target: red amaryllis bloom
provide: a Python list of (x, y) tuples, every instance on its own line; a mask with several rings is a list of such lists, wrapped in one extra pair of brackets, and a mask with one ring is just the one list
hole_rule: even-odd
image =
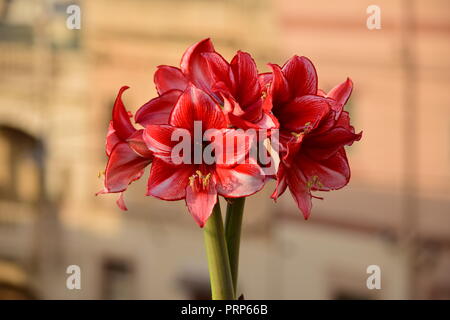
[(311, 205), (312, 191), (328, 191), (342, 188), (347, 184), (350, 178), (350, 171), (344, 146), (349, 145), (361, 138), (361, 133), (355, 135), (355, 130), (350, 124), (349, 114), (342, 110), (352, 91), (352, 83), (350, 79), (331, 90), (326, 97), (317, 89), (317, 76), (313, 65), (307, 58), (294, 56), (282, 68), (277, 65), (271, 65), (273, 72), (272, 80), (269, 75), (265, 75), (266, 81), (270, 81), (269, 97), (273, 106), (272, 111), (278, 119), (280, 126), (280, 138), (282, 154), (281, 161), (277, 177), (277, 186), (271, 198), (277, 199), (288, 187), (304, 217), (308, 218), (311, 211)]
[[(168, 125), (148, 125), (144, 132), (144, 139), (149, 149), (153, 152), (154, 158), (149, 178), (147, 194), (165, 200), (176, 200), (185, 199), (189, 211), (201, 228), (210, 215), (219, 195), (232, 198), (248, 196), (260, 190), (264, 184), (264, 179), (260, 167), (252, 162), (242, 164), (235, 159), (242, 159), (248, 152), (248, 148), (236, 148), (226, 146), (221, 149), (219, 145), (229, 136), (238, 137), (244, 134), (244, 140), (248, 137), (243, 132), (228, 128), (225, 116), (218, 104), (208, 94), (192, 85), (189, 85), (180, 97), (170, 116)], [(221, 150), (220, 155), (216, 152), (215, 157), (224, 156), (233, 161), (207, 163), (201, 157), (200, 162), (188, 161), (178, 162), (174, 160), (173, 155), (174, 148), (180, 143), (174, 136), (182, 134), (190, 138), (189, 143), (194, 147), (198, 142), (195, 138), (195, 121), (201, 122), (201, 134), (213, 130), (215, 138), (208, 142), (202, 142), (202, 150), (212, 144), (212, 149)]]
[(121, 193), (117, 203), (121, 209), (127, 210), (123, 198), (123, 191), (125, 191), (130, 183), (140, 178), (142, 175), (146, 166), (151, 163), (153, 157), (143, 140), (143, 129), (139, 130), (135, 129), (130, 120), (131, 114), (126, 111), (122, 99), (122, 94), (129, 87), (125, 86), (120, 89), (114, 104), (112, 115), (112, 121), (110, 121), (106, 139), (106, 152), (108, 159), (105, 172), (104, 188), (96, 194), (109, 193)]
[[(154, 76), (156, 87), (160, 96), (148, 102), (136, 113), (136, 121), (142, 125), (167, 123), (171, 111), (181, 93), (191, 84), (207, 93), (219, 104), (224, 107), (223, 110), (229, 121), (230, 125), (240, 128), (271, 128), (276, 127), (276, 119), (263, 108), (262, 88), (258, 80), (258, 71), (255, 63), (249, 54), (239, 51), (229, 64), (216, 50), (209, 38), (190, 46), (183, 55), (180, 68), (169, 66), (159, 66)], [(148, 114), (148, 110), (157, 111), (157, 116)]]

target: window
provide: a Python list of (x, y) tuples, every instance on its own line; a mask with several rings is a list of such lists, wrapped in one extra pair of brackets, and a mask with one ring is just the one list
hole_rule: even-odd
[(133, 269), (131, 263), (127, 261), (120, 259), (106, 259), (103, 265), (103, 287), (102, 298), (110, 300), (121, 299), (131, 299), (135, 298), (134, 286), (135, 282)]
[(44, 155), (42, 142), (23, 132), (12, 128), (4, 127), (0, 127), (0, 199), (24, 202), (37, 202), (42, 195), (43, 187), (42, 179), (44, 174), (43, 163), (43, 159)]

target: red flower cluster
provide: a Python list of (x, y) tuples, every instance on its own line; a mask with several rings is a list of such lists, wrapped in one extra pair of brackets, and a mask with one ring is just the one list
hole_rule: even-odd
[[(210, 40), (206, 39), (190, 47), (183, 55), (180, 67), (159, 66), (153, 78), (159, 95), (142, 106), (135, 115), (134, 120), (144, 128), (137, 130), (130, 121), (131, 114), (125, 110), (120, 96), (127, 87), (121, 88), (115, 103), (106, 141), (106, 152), (109, 159), (106, 167), (103, 193), (122, 193), (117, 205), (126, 210), (122, 195), (130, 183), (140, 178), (146, 166), (152, 163), (148, 183), (147, 194), (165, 200), (185, 200), (190, 212), (198, 224), (202, 227), (210, 215), (219, 195), (229, 198), (246, 197), (260, 190), (268, 179), (277, 179), (277, 186), (271, 198), (277, 199), (288, 187), (306, 219), (311, 212), (311, 191), (327, 191), (341, 188), (349, 182), (350, 171), (344, 147), (362, 138), (350, 124), (349, 114), (343, 108), (352, 91), (352, 83), (350, 79), (339, 85), (326, 94), (318, 89), (316, 72), (313, 65), (307, 58), (294, 56), (282, 67), (270, 63), (272, 72), (259, 74), (255, 62), (249, 54), (239, 51), (229, 63), (215, 50)], [(201, 150), (208, 148), (216, 150), (215, 156), (231, 155), (231, 161), (212, 163), (199, 161), (176, 162), (172, 157), (178, 142), (173, 135), (185, 134), (192, 137), (196, 135), (194, 123), (202, 123), (200, 135), (213, 131), (215, 138), (201, 144)], [(277, 173), (269, 176), (264, 173), (260, 160), (249, 155), (249, 146), (255, 138), (246, 133), (247, 129), (267, 131), (279, 130), (278, 148), (279, 152)], [(247, 147), (218, 146), (229, 138), (234, 141), (243, 137)], [(193, 155), (182, 154), (183, 158), (194, 159)], [(243, 162), (237, 161), (244, 158), (249, 161)], [(197, 142), (192, 140), (193, 149)]]

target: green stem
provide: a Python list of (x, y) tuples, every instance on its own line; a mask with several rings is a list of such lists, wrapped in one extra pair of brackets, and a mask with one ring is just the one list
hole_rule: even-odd
[(238, 275), (239, 256), (241, 229), (242, 224), (244, 207), (245, 203), (245, 198), (238, 198), (234, 199), (228, 199), (225, 227), (225, 235), (228, 249), (231, 273), (233, 281), (234, 294), (236, 295)]
[(209, 270), (212, 295), (212, 300), (235, 300), (233, 285), (230, 268), (229, 259), (225, 238), (222, 217), (220, 207), (219, 199), (218, 199), (211, 215), (208, 219), (204, 229), (204, 237)]

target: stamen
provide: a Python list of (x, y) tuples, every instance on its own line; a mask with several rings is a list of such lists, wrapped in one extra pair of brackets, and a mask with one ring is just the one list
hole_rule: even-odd
[(197, 176), (195, 175), (193, 175), (189, 177), (189, 185), (193, 188), (194, 188), (195, 180)]
[(305, 134), (302, 132), (301, 133), (291, 132), (291, 136), (292, 135), (298, 139), (299, 138)]
[(205, 190), (208, 185), (211, 175), (211, 173), (208, 173), (203, 179), (203, 187)]
[(306, 187), (310, 190), (313, 188), (315, 188), (322, 189), (324, 186), (320, 181), (318, 176), (316, 175), (314, 176), (313, 176), (311, 180), (310, 180), (306, 183)]
[(199, 170), (197, 170), (195, 174), (189, 177), (189, 185), (194, 191), (204, 190), (208, 187), (210, 179), (211, 179), (211, 173), (209, 173), (205, 175)]

